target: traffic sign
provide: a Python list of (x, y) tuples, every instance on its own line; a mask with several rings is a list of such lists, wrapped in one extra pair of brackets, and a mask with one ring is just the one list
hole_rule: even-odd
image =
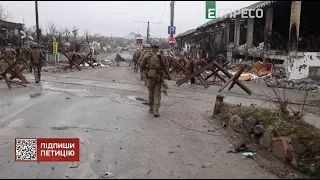
[(177, 41), (173, 38), (169, 38), (168, 41), (168, 42), (170, 46), (174, 46), (176, 42)]
[(168, 34), (175, 34), (176, 32), (176, 27), (174, 26), (168, 26)]
[(57, 55), (58, 53), (58, 43), (57, 42), (53, 42), (53, 55)]

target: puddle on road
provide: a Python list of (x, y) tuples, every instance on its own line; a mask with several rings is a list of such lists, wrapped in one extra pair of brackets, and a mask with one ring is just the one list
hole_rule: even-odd
[(136, 100), (141, 101), (148, 101), (143, 98), (135, 96), (127, 96), (128, 99)]
[(114, 94), (113, 96), (112, 94), (111, 100), (113, 100), (117, 102), (128, 104), (135, 104), (139, 103), (137, 101), (143, 102), (140, 104), (148, 105), (148, 103), (146, 99), (140, 97), (134, 96), (122, 96), (118, 94)]
[(98, 95), (88, 90), (82, 89), (67, 89), (55, 87), (50, 83), (46, 82), (44, 82), (41, 84), (42, 90), (46, 91), (63, 92), (77, 96), (81, 97), (85, 97), (100, 98), (102, 97), (102, 95)]
[(63, 131), (71, 129), (76, 129), (87, 130), (84, 132), (88, 132), (88, 130), (99, 131), (106, 131), (108, 130), (99, 128), (85, 127), (81, 127), (67, 126), (63, 126), (57, 127), (59, 126), (53, 126), (55, 127), (50, 127), (51, 130)]
[(63, 126), (61, 127), (50, 127), (51, 130), (66, 130), (79, 128), (77, 127)]
[(142, 103), (140, 104), (147, 105), (148, 105), (148, 103), (146, 99), (140, 97), (134, 96), (127, 96), (128, 99), (137, 100), (138, 101), (142, 101)]
[(43, 92), (39, 92), (29, 95), (30, 98), (35, 98), (43, 94), (41, 93)]

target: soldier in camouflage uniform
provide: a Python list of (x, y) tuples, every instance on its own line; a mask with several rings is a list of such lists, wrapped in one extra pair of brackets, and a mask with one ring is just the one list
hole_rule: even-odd
[[(140, 64), (145, 55), (149, 52), (153, 50), (151, 50), (151, 45), (149, 44), (145, 44), (145, 48), (142, 52), (139, 59), (138, 60), (138, 64), (140, 67)], [(146, 72), (144, 72), (140, 71), (140, 79), (142, 82), (143, 80), (146, 86), (147, 84), (147, 77)]]
[(136, 58), (138, 50), (134, 51), (134, 52), (132, 60), (129, 65), (131, 66), (132, 63), (134, 67), (134, 72), (136, 72)]
[(136, 58), (134, 62), (135, 64), (135, 72), (138, 72), (138, 66), (139, 68), (138, 59), (140, 58), (141, 54), (144, 49), (144, 47), (140, 49), (139, 49), (136, 54)]
[(116, 60), (116, 65), (119, 66), (120, 65), (121, 57), (119, 53), (116, 54), (115, 62)]
[(23, 62), (26, 64), (29, 72), (32, 73), (32, 69), (31, 54), (32, 50), (29, 45), (26, 45), (22, 47), (21, 57)]
[(9, 43), (7, 47), (5, 48), (4, 53), (5, 57), (4, 60), (10, 65), (11, 65), (15, 62), (15, 58), (17, 54), (16, 50), (14, 49), (10, 43)]
[(45, 59), (45, 55), (43, 53), (39, 48), (39, 46), (38, 44), (34, 44), (32, 45), (31, 46), (32, 49), (31, 54), (31, 60), (34, 73), (35, 81), (37, 83), (41, 82), (40, 81), (41, 75), (41, 69), (44, 64)]
[(143, 58), (140, 65), (140, 71), (142, 72), (147, 71), (147, 79), (147, 85), (149, 93), (149, 113), (153, 114), (155, 117), (159, 117), (159, 111), (158, 113), (161, 103), (161, 87), (164, 82), (165, 72), (165, 67), (161, 60), (162, 59), (159, 59), (157, 55), (163, 56), (157, 51), (159, 51), (160, 41), (158, 40), (153, 40), (151, 44), (152, 48), (152, 50), (147, 53)]

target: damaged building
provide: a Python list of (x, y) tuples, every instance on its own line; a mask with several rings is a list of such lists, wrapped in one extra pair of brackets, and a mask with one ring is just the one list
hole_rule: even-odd
[(234, 62), (240, 59), (248, 61), (270, 63), (284, 68), (286, 74), (289, 79), (299, 79), (308, 77), (315, 80), (320, 80), (320, 27), (318, 27), (315, 18), (311, 16), (316, 14), (316, 9), (320, 6), (320, 2), (306, 1), (260, 1), (242, 9), (263, 9), (263, 18), (241, 18), (241, 15), (234, 16), (234, 13), (227, 14), (226, 16), (212, 20), (200, 26), (196, 29), (190, 30), (176, 36), (177, 46), (188, 51), (191, 58), (209, 59), (222, 53), (229, 61)]
[(14, 46), (20, 46), (21, 44), (21, 32), (19, 32), (23, 30), (23, 25), (20, 23), (16, 23), (5, 21), (0, 20), (0, 45), (2, 50), (8, 43), (10, 43)]

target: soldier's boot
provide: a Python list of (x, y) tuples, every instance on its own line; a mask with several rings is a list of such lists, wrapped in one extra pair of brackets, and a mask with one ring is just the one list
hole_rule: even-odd
[(39, 67), (38, 74), (39, 82), (41, 79), (41, 68)]
[(153, 116), (156, 117), (160, 117), (160, 115), (157, 109), (154, 109), (153, 112)]
[(153, 106), (150, 106), (149, 109), (149, 113), (152, 114), (153, 114)]
[(159, 112), (159, 110), (161, 103), (160, 104), (161, 100), (161, 93), (160, 88), (161, 90), (161, 84), (156, 84), (155, 88), (154, 97), (154, 108), (153, 115), (154, 117), (158, 117), (160, 116), (158, 110)]
[(35, 66), (33, 70), (34, 72), (35, 82), (38, 83), (40, 82), (39, 73), (38, 72), (38, 68), (36, 67)]

